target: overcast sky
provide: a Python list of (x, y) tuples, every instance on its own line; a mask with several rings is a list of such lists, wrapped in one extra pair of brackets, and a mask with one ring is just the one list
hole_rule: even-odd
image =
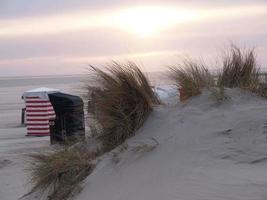
[(25, 1), (17, 0), (0, 0), (0, 76), (38, 75), (59, 74), (76, 74), (83, 73), (89, 64), (102, 65), (111, 60), (133, 60), (143, 65), (147, 71), (158, 71), (169, 65), (179, 61), (180, 57), (186, 55), (195, 58), (200, 57), (211, 65), (218, 59), (220, 54), (230, 43), (234, 43), (243, 48), (256, 47), (258, 61), (263, 67), (267, 67), (267, 1), (225, 0), (218, 1), (212, 0), (163, 1), (97, 0), (29, 0)]

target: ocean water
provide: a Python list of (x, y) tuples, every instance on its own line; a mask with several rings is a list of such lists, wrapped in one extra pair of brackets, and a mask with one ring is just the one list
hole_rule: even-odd
[(45, 77), (4, 77), (0, 78), (0, 128), (10, 128), (15, 127), (20, 125), (21, 110), (24, 106), (24, 101), (20, 98), (25, 91), (36, 88), (41, 87), (55, 88), (60, 90), (63, 92), (81, 96), (85, 91), (83, 88), (84, 82), (87, 78), (83, 76), (47, 76)]
[[(75, 95), (82, 96), (86, 95), (85, 85), (89, 83), (94, 84), (93, 79), (88, 76), (82, 75), (77, 75), (73, 76), (54, 76), (16, 77), (0, 77), (0, 128), (10, 128), (15, 127), (20, 125), (21, 110), (24, 106), (24, 102), (21, 98), (22, 94), (26, 91), (32, 89), (40, 87), (45, 87), (58, 89), (63, 92)], [(165, 73), (159, 72), (152, 73), (147, 74), (153, 85), (163, 85), (168, 83)]]

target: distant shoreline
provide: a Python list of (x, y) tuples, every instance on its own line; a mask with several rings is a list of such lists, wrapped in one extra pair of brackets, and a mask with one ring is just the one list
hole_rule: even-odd
[[(84, 77), (88, 76), (88, 73), (83, 73), (81, 74), (65, 74), (49, 75), (26, 75), (10, 76), (0, 76), (0, 80), (18, 79), (26, 79), (43, 78), (62, 78), (67, 77), (65, 78), (80, 77)], [(155, 74), (164, 72), (166, 71), (152, 71), (150, 72), (144, 72), (150, 74)]]
[(80, 77), (88, 76), (85, 74), (76, 74), (72, 75), (41, 75), (37, 76), (39, 75), (29, 76), (0, 76), (0, 80), (4, 80), (17, 79), (32, 79), (39, 78), (37, 79), (42, 78), (62, 78), (67, 77), (65, 78)]

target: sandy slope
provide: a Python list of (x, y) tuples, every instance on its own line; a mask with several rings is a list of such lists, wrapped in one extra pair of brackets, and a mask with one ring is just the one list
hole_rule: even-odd
[(135, 137), (129, 140), (125, 145), (102, 157), (95, 171), (87, 179), (84, 185), (84, 190), (74, 199), (79, 200), (169, 200), (255, 200), (264, 199), (267, 195), (267, 145), (266, 141), (267, 131), (267, 101), (248, 93), (229, 89), (226, 94), (231, 98), (221, 105), (216, 104), (208, 90), (202, 95), (186, 102), (157, 108)]

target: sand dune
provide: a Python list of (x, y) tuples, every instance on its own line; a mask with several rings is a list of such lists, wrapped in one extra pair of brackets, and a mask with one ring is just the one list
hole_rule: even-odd
[(99, 200), (107, 199), (112, 200), (163, 200), (172, 200), (176, 199), (189, 200), (195, 199), (200, 200), (223, 200), (227, 199), (254, 200), (262, 199), (266, 196), (267, 178), (266, 163), (267, 153), (266, 133), (267, 111), (267, 101), (242, 91), (229, 89), (226, 94), (231, 98), (221, 105), (215, 103), (209, 91), (184, 103), (160, 107), (155, 110), (149, 119), (134, 138), (130, 139), (127, 143), (102, 158), (93, 174), (87, 178), (82, 193), (75, 199), (80, 200), (94, 199)]
[[(195, 199), (200, 200), (263, 200), (267, 195), (267, 101), (250, 93), (235, 89), (226, 89), (228, 100), (220, 104), (216, 103), (210, 91), (206, 90), (203, 94), (183, 103), (177, 102), (178, 97), (175, 89), (160, 85), (155, 89), (166, 104), (156, 108), (144, 125), (135, 136), (119, 147), (99, 158), (97, 167), (92, 174), (88, 177), (83, 185), (83, 191), (74, 198), (78, 200), (85, 200), (89, 199), (98, 200), (172, 200), (176, 199), (189, 200)], [(48, 137), (36, 138), (25, 137), (26, 132), (25, 128), (19, 125), (20, 115), (20, 109), (23, 103), (20, 99), (20, 94), (24, 91), (38, 85), (24, 85), (20, 87), (14, 86), (0, 88), (0, 94), (6, 98), (0, 98), (0, 200), (16, 200), (28, 191), (29, 187), (27, 176), (25, 169), (28, 165), (27, 154), (38, 151), (43, 151), (51, 148)], [(69, 84), (56, 83), (45, 85), (76, 94), (81, 94), (77, 89), (80, 83), (71, 80)]]

